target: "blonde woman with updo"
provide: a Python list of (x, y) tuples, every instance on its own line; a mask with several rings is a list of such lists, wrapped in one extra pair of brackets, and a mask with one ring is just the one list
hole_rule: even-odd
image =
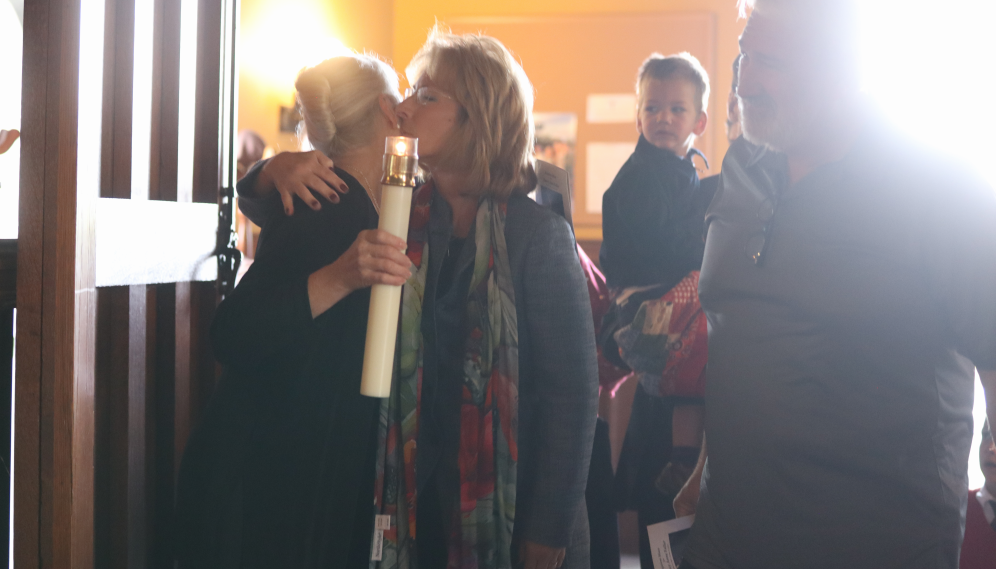
[[(405, 241), (376, 230), (384, 137), (397, 133), (398, 76), (390, 66), (371, 56), (354, 55), (330, 59), (299, 74), (296, 85), (307, 137), (315, 152), (280, 155), (251, 169), (239, 184), (241, 209), (263, 227), (254, 263), (231, 295), (219, 307), (212, 328), (212, 346), (225, 370), (213, 398), (186, 446), (178, 485), (177, 557), (181, 568), (281, 568), (366, 567), (370, 557), (379, 401), (359, 395), (370, 284), (401, 285), (410, 275)], [(305, 208), (299, 196), (282, 203), (281, 194), (270, 190), (290, 173), (321, 194), (294, 187), (308, 200)], [(283, 215), (294, 207), (294, 217)]]

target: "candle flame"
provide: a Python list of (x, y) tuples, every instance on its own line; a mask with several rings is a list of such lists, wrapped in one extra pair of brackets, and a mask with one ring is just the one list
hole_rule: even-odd
[(396, 143), (395, 148), (398, 155), (402, 156), (406, 155), (407, 146), (406, 141), (400, 140)]

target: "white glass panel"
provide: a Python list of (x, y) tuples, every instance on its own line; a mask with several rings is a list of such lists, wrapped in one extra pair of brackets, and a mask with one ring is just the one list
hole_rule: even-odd
[(179, 92), (177, 182), (177, 202), (192, 202), (193, 187), (195, 105), (196, 97), (197, 12), (199, 0), (181, 0)]
[[(0, 85), (4, 85), (0, 92), (0, 130), (20, 129), (21, 89), (22, 34), (21, 19), (12, 4), (7, 0), (0, 0), (0, 61)], [(18, 200), (20, 143), (18, 139), (9, 150), (0, 156), (0, 239), (16, 239), (18, 230)]]
[(80, 204), (85, 206), (85, 200), (96, 199), (99, 195), (101, 152), (102, 105), (104, 29), (104, 0), (82, 0), (81, 6), (80, 23), (78, 135), (77, 154), (77, 193)]
[(133, 73), (132, 134), (131, 199), (149, 199), (151, 137), (152, 87), (154, 15), (154, 0), (136, 0), (135, 9), (135, 23)]

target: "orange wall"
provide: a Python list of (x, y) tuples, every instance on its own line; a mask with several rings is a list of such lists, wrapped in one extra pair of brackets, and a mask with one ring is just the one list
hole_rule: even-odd
[[(535, 112), (570, 113), (578, 117), (572, 186), (574, 203), (573, 220), (576, 233), (581, 239), (598, 239), (602, 223), (601, 215), (588, 206), (602, 203), (602, 183), (591, 186), (587, 168), (599, 157), (590, 152), (589, 143), (622, 143), (631, 152), (637, 141), (636, 118), (619, 123), (589, 123), (586, 116), (588, 96), (594, 93), (633, 93), (635, 71), (651, 52), (670, 53), (687, 51), (699, 58), (706, 70), (713, 74), (716, 67), (716, 16), (709, 12), (657, 12), (642, 14), (623, 14), (498, 17), (453, 18), (446, 21), (456, 33), (487, 33), (498, 38), (519, 57), (535, 91)], [(716, 149), (711, 131), (707, 130), (694, 145), (708, 157), (714, 156)], [(605, 186), (615, 175), (620, 163), (607, 168)]]
[[(709, 108), (710, 122), (708, 133), (712, 143), (710, 174), (717, 172), (728, 147), (725, 135), (725, 110), (727, 97), (732, 80), (732, 62), (738, 52), (738, 38), (745, 22), (739, 20), (735, 0), (505, 0), (500, 2), (479, 0), (395, 0), (394, 59), (400, 71), (425, 40), (426, 33), (437, 21), (445, 24), (448, 19), (483, 17), (548, 16), (615, 14), (636, 15), (643, 13), (690, 12), (713, 12), (716, 21), (715, 72), (711, 78), (712, 92)], [(584, 213), (582, 203), (575, 204), (576, 232), (579, 239), (601, 241), (600, 215)], [(564, 77), (542, 77), (545, 83), (579, 83), (576, 78), (565, 74)], [(579, 149), (579, 167), (574, 176), (584, 176), (580, 166), (582, 162)], [(636, 66), (631, 71), (635, 77)]]
[[(717, 74), (711, 78), (712, 94), (710, 105), (710, 127), (715, 146), (715, 162), (720, 161), (727, 147), (724, 128), (726, 99), (732, 80), (732, 62), (739, 51), (738, 38), (745, 22), (739, 21), (735, 0), (504, 0), (500, 1), (470, 0), (395, 0), (394, 27), (394, 60), (401, 71), (425, 40), (426, 34), (436, 21), (445, 23), (447, 18), (485, 16), (508, 16), (622, 14), (634, 14), (652, 12), (712, 12), (716, 14), (717, 53)], [(571, 81), (571, 77), (564, 77), (564, 81)]]

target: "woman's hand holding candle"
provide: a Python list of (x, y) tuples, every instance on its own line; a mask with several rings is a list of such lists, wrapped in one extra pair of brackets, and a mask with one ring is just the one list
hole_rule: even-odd
[(354, 291), (377, 284), (400, 286), (411, 276), (410, 270), (411, 262), (404, 252), (407, 246), (405, 241), (383, 230), (375, 229), (362, 231), (349, 249), (335, 261), (310, 275), (308, 281), (308, 292), (313, 317), (317, 317)]

